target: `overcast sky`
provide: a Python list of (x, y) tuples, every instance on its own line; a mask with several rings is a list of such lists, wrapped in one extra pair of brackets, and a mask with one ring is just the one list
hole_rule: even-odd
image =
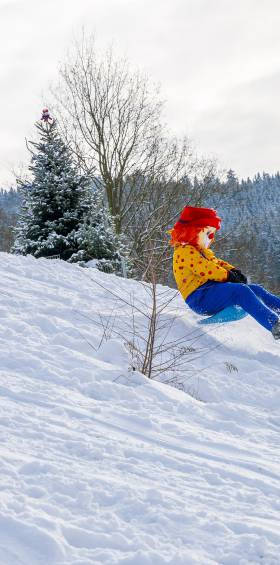
[(11, 170), (27, 163), (29, 158), (25, 145), (25, 137), (32, 135), (35, 121), (40, 118), (42, 106), (48, 102), (46, 95), (50, 81), (56, 79), (58, 64), (62, 61), (74, 35), (85, 25), (89, 31), (94, 32), (99, 46), (104, 48), (113, 41), (119, 52), (161, 85), (162, 95), (166, 102), (165, 118), (170, 128), (178, 135), (187, 134), (193, 139), (199, 152), (217, 158), (222, 168), (234, 168), (239, 177), (253, 176), (257, 171), (275, 172), (280, 169), (280, 31), (280, 0), (47, 0), (0, 0), (0, 83), (1, 91), (0, 166), (0, 185), (6, 187), (14, 180)]

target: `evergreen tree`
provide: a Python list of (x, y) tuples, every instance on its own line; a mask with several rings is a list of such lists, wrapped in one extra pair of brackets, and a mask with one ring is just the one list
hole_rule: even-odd
[(239, 190), (239, 182), (235, 172), (231, 169), (229, 169), (226, 176), (227, 178), (225, 185), (225, 186), (227, 193), (233, 194)]
[(20, 198), (18, 193), (13, 187), (8, 190), (1, 189), (0, 190), (0, 251), (10, 252), (14, 242), (15, 237), (14, 236), (15, 227), (17, 220), (18, 210), (20, 206)]
[(58, 254), (61, 259), (68, 260), (79, 250), (77, 234), (90, 207), (89, 181), (85, 176), (81, 176), (73, 164), (70, 151), (58, 134), (56, 122), (43, 114), (42, 121), (35, 124), (39, 134), (39, 141), (30, 143), (32, 155), (30, 169), (32, 176), (30, 182), (19, 182), (19, 188), (22, 199), (22, 206), (16, 232), (16, 238), (12, 252), (25, 255), (30, 253), (36, 257), (45, 257)]
[(0, 251), (10, 252), (14, 239), (14, 227), (16, 223), (16, 214), (8, 214), (4, 208), (0, 207)]
[(117, 235), (113, 219), (109, 211), (104, 204), (101, 189), (93, 187), (90, 209), (84, 218), (84, 221), (77, 233), (76, 237), (79, 248), (78, 252), (71, 257), (70, 261), (79, 261), (86, 262), (93, 261), (96, 267), (101, 271), (123, 273), (123, 264), (122, 260), (125, 259), (125, 263), (128, 270), (128, 248), (124, 241), (123, 236)]

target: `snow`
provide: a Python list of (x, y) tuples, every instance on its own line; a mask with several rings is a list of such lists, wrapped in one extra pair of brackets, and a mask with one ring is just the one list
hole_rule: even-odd
[(176, 316), (172, 331), (175, 338), (197, 330), (197, 342), (203, 353), (185, 365), (185, 388), (189, 393), (145, 377), (139, 371), (133, 371), (129, 352), (122, 337), (103, 329), (101, 320), (110, 320), (114, 301), (115, 328), (124, 331), (132, 321), (129, 304), (115, 302), (112, 292), (128, 301), (132, 297), (143, 302), (148, 298), (145, 287), (136, 281), (123, 279), (56, 260), (50, 261), (1, 253), (0, 329), (0, 434), (1, 442), (0, 475), (0, 565), (231, 565), (279, 565), (280, 545), (279, 517), (280, 513), (279, 451), (280, 415), (280, 345), (250, 317), (228, 325), (203, 329), (196, 324), (197, 316), (187, 309), (179, 296), (174, 298), (165, 316)]

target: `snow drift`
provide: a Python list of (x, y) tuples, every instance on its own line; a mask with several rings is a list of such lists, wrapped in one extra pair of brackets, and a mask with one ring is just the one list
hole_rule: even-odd
[[(109, 331), (102, 320), (109, 320), (113, 310), (115, 329), (131, 325), (131, 310), (128, 305), (115, 303), (108, 289), (125, 299), (132, 296), (143, 302), (148, 294), (140, 283), (57, 261), (13, 256), (1, 253), (1, 336), (0, 427), (1, 439), (0, 480), (0, 564), (5, 565), (246, 565), (252, 564), (279, 565), (280, 545), (279, 521), (280, 505), (279, 459), (280, 405), (280, 345), (251, 318), (224, 326), (200, 329), (198, 343), (201, 354), (186, 365), (184, 387), (189, 394), (162, 383), (149, 380), (133, 369), (130, 354), (121, 337)], [(178, 296), (169, 307), (176, 319), (171, 332), (175, 338), (197, 330), (197, 317), (186, 308)]]

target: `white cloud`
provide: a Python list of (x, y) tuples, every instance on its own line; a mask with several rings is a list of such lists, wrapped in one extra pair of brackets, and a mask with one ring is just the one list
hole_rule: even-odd
[(219, 151), (219, 156), (225, 162), (229, 160), (228, 156), (231, 156), (231, 162), (236, 163), (235, 168), (244, 175), (252, 176), (258, 171), (262, 172), (263, 170), (274, 172), (280, 168), (279, 149), (280, 115), (278, 108), (280, 85), (280, 69), (279, 72), (240, 84), (227, 90), (224, 94), (224, 98), (211, 108), (204, 111), (197, 117), (193, 127), (202, 147), (210, 147), (214, 139)]
[(103, 47), (113, 40), (121, 53), (125, 53), (131, 62), (141, 68), (162, 85), (163, 96), (167, 100), (166, 120), (177, 133), (190, 133), (204, 153), (214, 154), (222, 160), (224, 166), (234, 168), (242, 177), (263, 169), (273, 171), (279, 168), (278, 137), (280, 114), (277, 96), (279, 89), (279, 66), (278, 57), (280, 45), (280, 6), (278, 0), (181, 0), (67, 0), (50, 0), (46, 3), (41, 0), (0, 0), (0, 66), (2, 113), (0, 136), (0, 183), (5, 183), (11, 180), (10, 167), (28, 159), (24, 138), (31, 135), (34, 121), (39, 117), (43, 102), (42, 92), (47, 90), (50, 80), (55, 78), (59, 61), (63, 59), (72, 37), (84, 25), (96, 34), (98, 43)]

